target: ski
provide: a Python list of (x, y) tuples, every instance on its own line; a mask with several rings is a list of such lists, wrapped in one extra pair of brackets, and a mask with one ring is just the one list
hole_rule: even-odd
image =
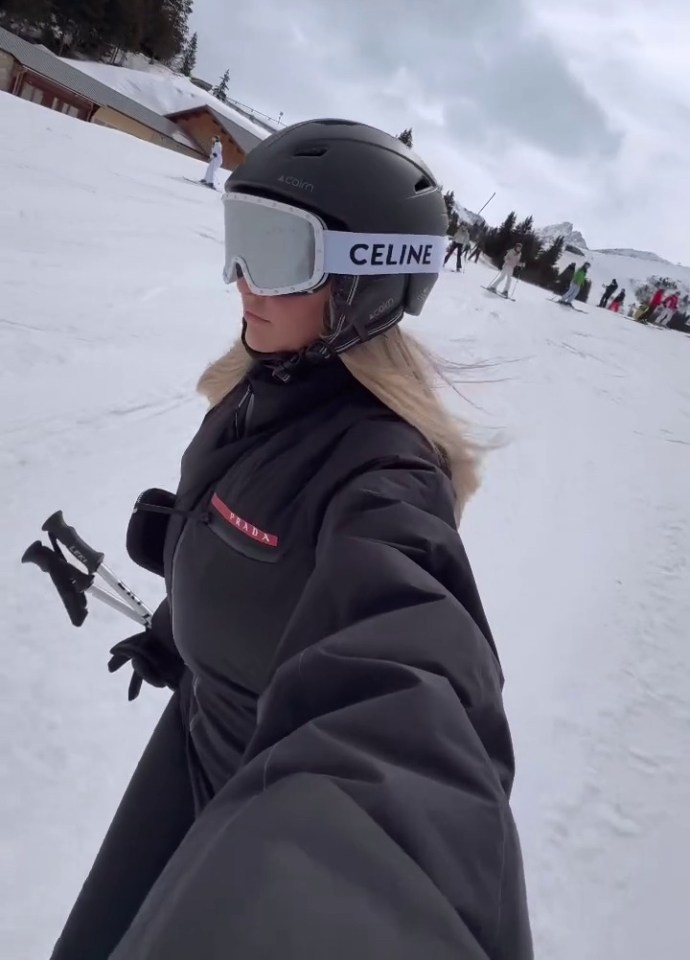
[(202, 180), (195, 180), (191, 178), (187, 177), (183, 177), (184, 180), (193, 184), (200, 186), (204, 186), (208, 188), (217, 192), (217, 188), (213, 185), (207, 183)]
[(482, 289), (486, 290), (489, 292), (494, 294), (502, 299), (511, 301), (512, 302), (516, 302), (515, 298), (501, 293), (489, 287), (482, 286)]
[(580, 308), (576, 307), (572, 304), (561, 303), (558, 299), (551, 299), (547, 302), (550, 302), (560, 306), (565, 307), (577, 312), (585, 314), (589, 312)]

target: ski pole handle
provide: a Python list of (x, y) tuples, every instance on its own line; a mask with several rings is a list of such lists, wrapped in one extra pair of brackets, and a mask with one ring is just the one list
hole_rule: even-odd
[(77, 560), (83, 564), (91, 575), (96, 574), (104, 559), (104, 554), (97, 551), (86, 543), (79, 535), (76, 530), (65, 522), (62, 511), (57, 511), (43, 523), (42, 529), (66, 548)]
[(53, 583), (73, 625), (79, 627), (84, 623), (87, 615), (87, 602), (83, 590), (87, 589), (92, 577), (70, 566), (66, 559), (41, 543), (37, 540), (27, 549), (22, 557), (22, 564), (34, 564), (42, 571), (49, 575)]

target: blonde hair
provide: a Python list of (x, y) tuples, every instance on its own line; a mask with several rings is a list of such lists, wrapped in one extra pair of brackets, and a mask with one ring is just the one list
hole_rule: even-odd
[[(479, 485), (480, 446), (469, 439), (463, 423), (449, 412), (438, 395), (437, 386), (444, 378), (440, 362), (413, 337), (396, 327), (339, 355), (340, 359), (354, 377), (386, 406), (421, 433), (446, 464), (450, 473), (455, 495), (455, 515), (458, 522), (465, 505)], [(199, 390), (214, 407), (244, 378), (254, 363), (239, 340), (227, 354), (205, 371), (199, 383)]]

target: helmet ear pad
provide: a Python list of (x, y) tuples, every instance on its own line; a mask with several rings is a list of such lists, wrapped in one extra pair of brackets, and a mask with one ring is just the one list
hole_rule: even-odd
[(403, 275), (376, 275), (372, 276), (330, 275), (331, 294), (326, 311), (324, 340), (335, 353), (343, 352), (356, 344), (368, 340), (399, 322), (403, 318), (409, 276)]
[(400, 322), (404, 314), (419, 315), (438, 278), (438, 274), (425, 274), (399, 275), (387, 274), (370, 276), (330, 275), (331, 295), (326, 310), (324, 340), (333, 352), (342, 352), (381, 333)]

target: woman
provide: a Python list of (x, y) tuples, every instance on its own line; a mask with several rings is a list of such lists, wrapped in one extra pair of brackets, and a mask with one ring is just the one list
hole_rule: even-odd
[(454, 252), (457, 252), (456, 263), (456, 272), (462, 270), (462, 257), (466, 247), (470, 242), (470, 235), (467, 226), (461, 222), (458, 226), (448, 247), (444, 260), (444, 265), (446, 264)]
[(150, 490), (138, 503), (129, 531), (130, 554), (146, 568), (164, 573), (167, 593), (150, 631), (114, 647), (111, 669), (133, 663), (132, 697), (144, 679), (175, 691), (128, 789), (55, 952), (53, 960), (197, 960), (275, 958), (530, 958), (531, 946), (519, 842), (508, 804), (514, 759), (501, 697), (502, 671), (455, 523), (476, 484), (475, 453), (434, 394), (424, 353), (396, 326), (405, 312), (419, 314), (441, 270), (447, 222), (442, 194), (430, 171), (399, 140), (365, 125), (327, 119), (288, 127), (257, 146), (225, 185), (226, 281), (237, 283), (244, 315), (242, 338), (200, 381), (212, 407), (184, 456), (176, 497)]
[(489, 285), (487, 289), (493, 292), (498, 292), (497, 289), (502, 280), (505, 280), (505, 285), (501, 295), (508, 297), (514, 273), (516, 269), (523, 266), (522, 257), (522, 243), (516, 243), (514, 247), (506, 254), (501, 272)]

